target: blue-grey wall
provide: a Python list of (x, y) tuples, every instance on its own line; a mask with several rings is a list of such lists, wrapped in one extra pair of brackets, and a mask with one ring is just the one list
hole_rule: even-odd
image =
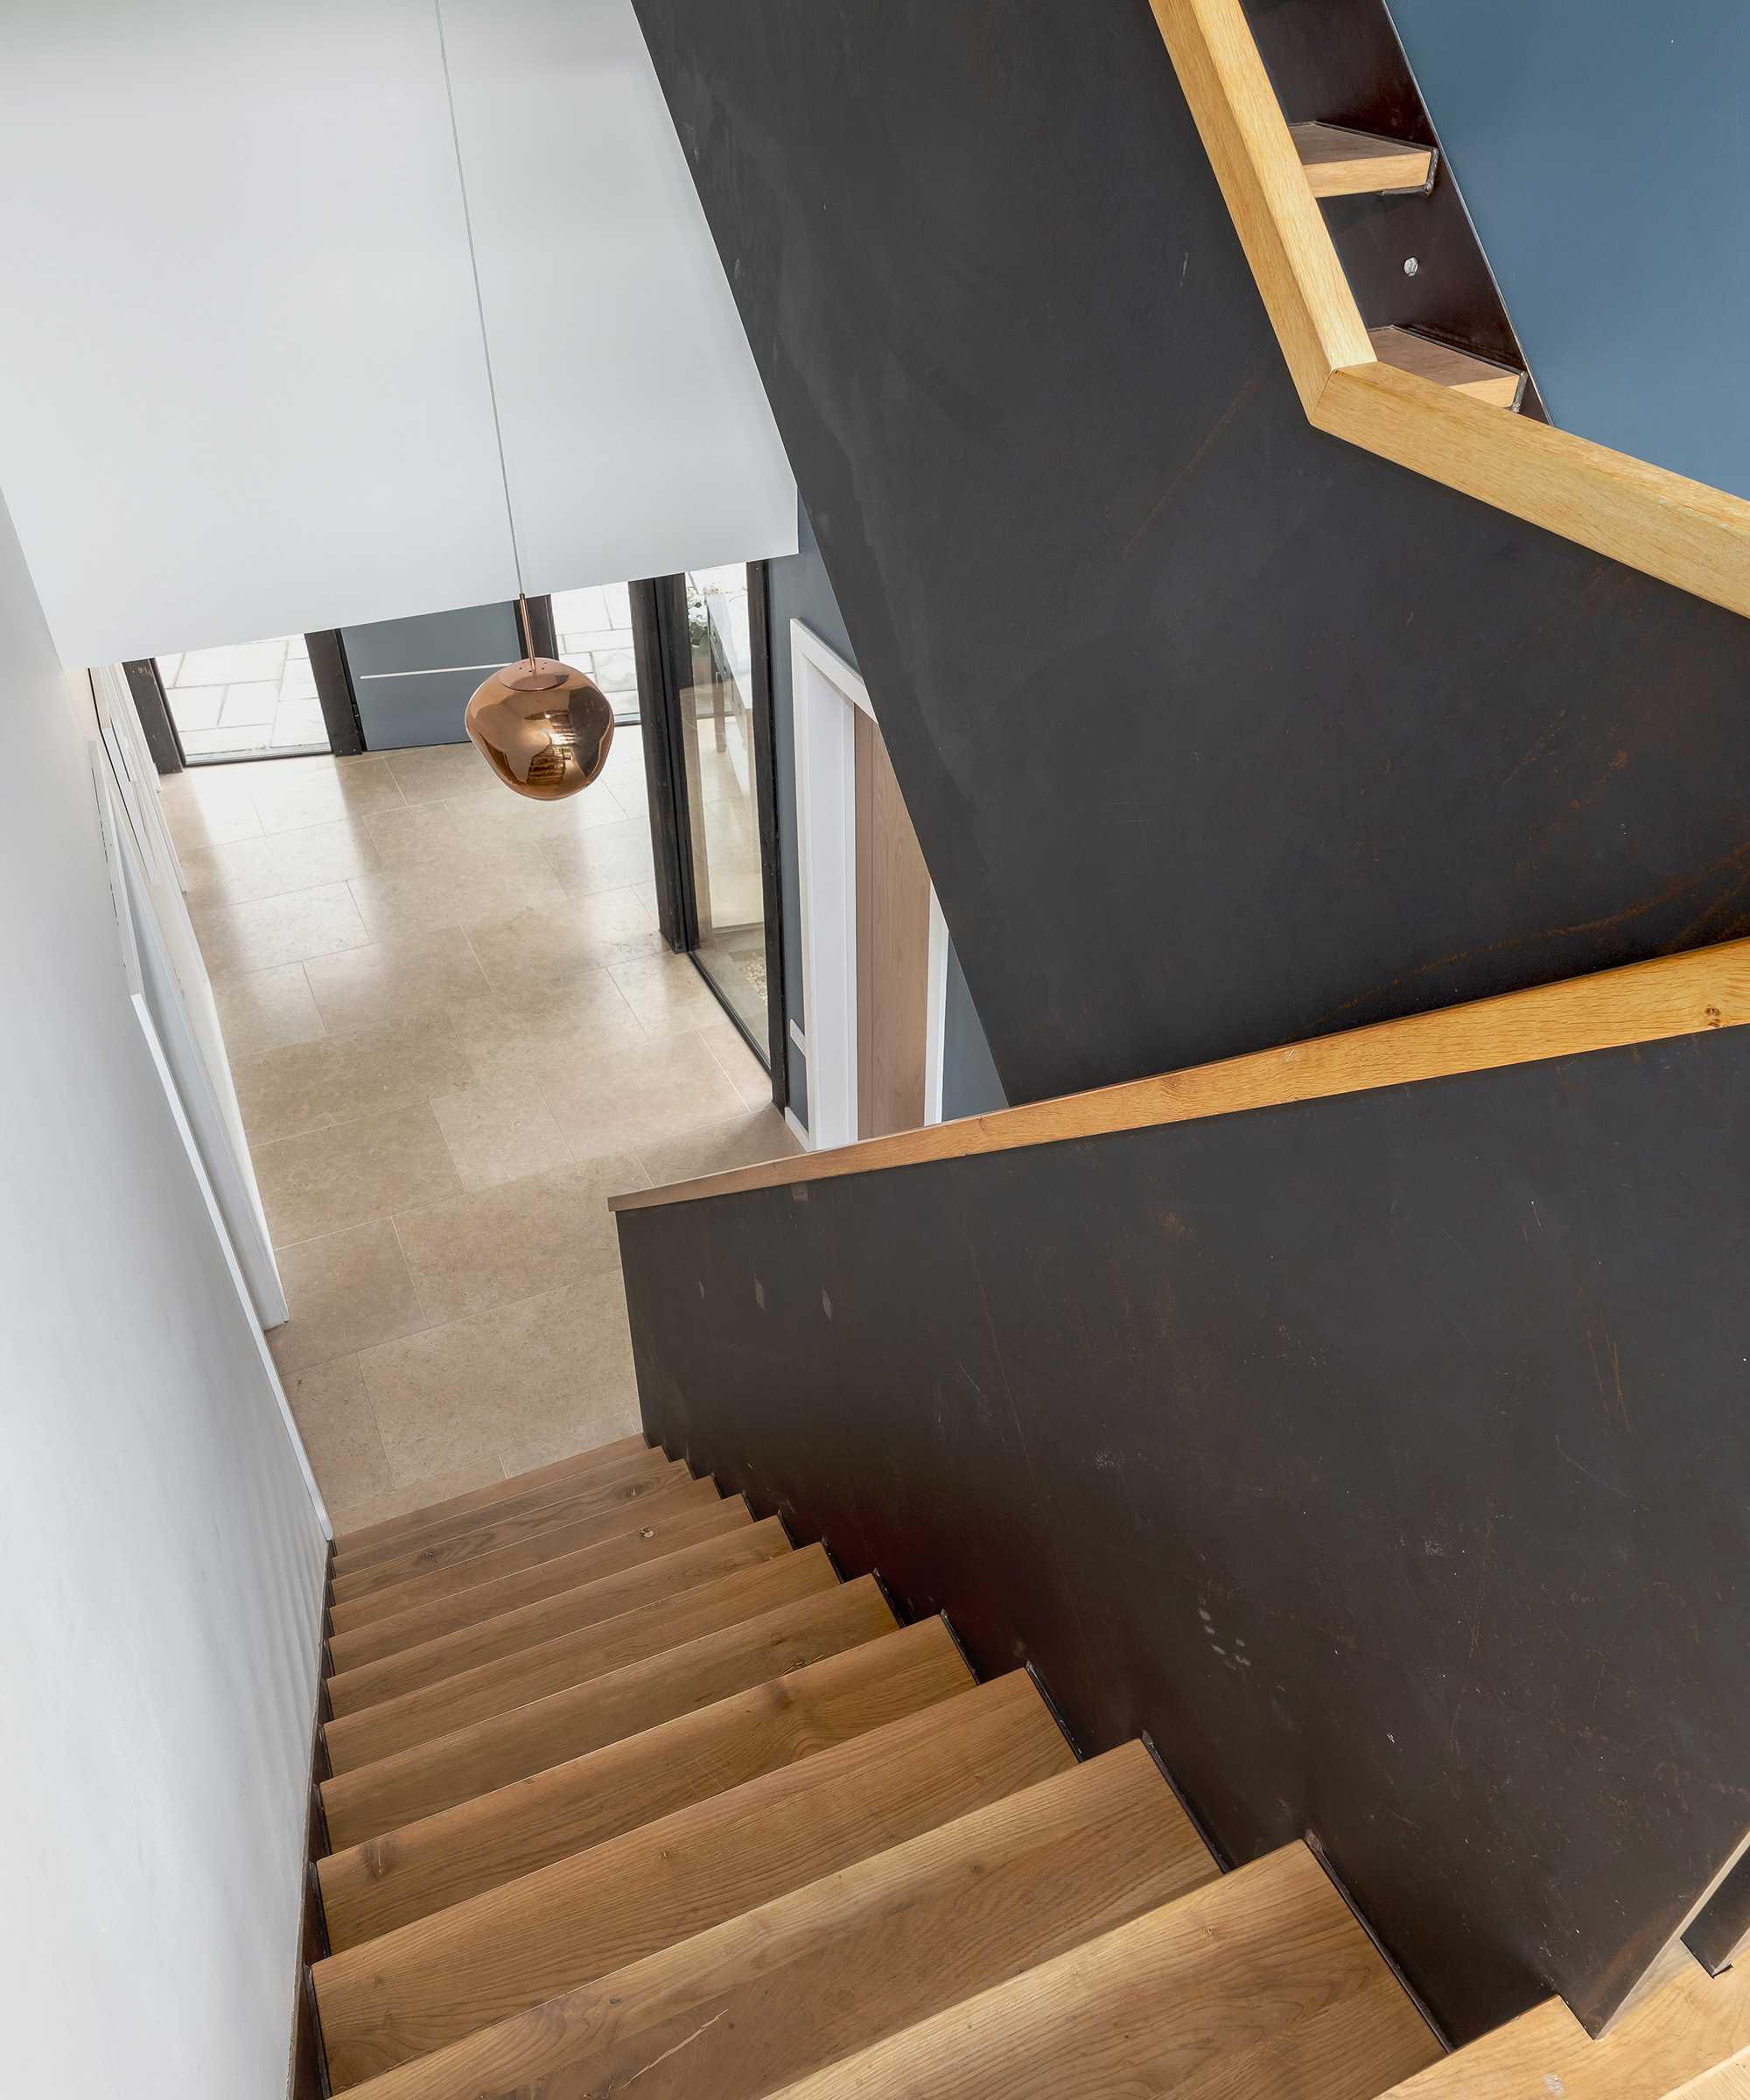
[(1746, 340), (1750, 339), (1750, 5), (1731, 0), (1390, 0), (1394, 19), (1554, 423), (1609, 446), (1750, 499), (1750, 393), (1742, 382)]
[[(768, 562), (777, 807), (781, 867), (782, 951), (788, 1013), (805, 1036), (795, 786), (795, 756), (790, 635), (791, 619), (799, 620), (854, 668), (861, 669), (830, 584), (809, 518), (798, 499), (798, 554)], [(1007, 1105), (964, 976), (950, 945), (944, 1031), (943, 1113), (946, 1117), (972, 1115)], [(791, 1109), (806, 1127), (808, 1121), (806, 1059), (793, 1040), (786, 1043)]]

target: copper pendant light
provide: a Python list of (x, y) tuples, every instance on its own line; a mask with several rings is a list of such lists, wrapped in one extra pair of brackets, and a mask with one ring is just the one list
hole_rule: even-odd
[(581, 791), (599, 775), (612, 744), (614, 724), (612, 705), (593, 681), (570, 665), (535, 654), (525, 599), (518, 599), (525, 658), (493, 673), (473, 693), (466, 712), (466, 731), (502, 781), (515, 793), (541, 801), (557, 801)]
[(570, 664), (536, 655), (530, 627), (478, 268), (443, 22), (442, 0), (433, 2), (450, 122), (515, 578), (523, 658), (494, 673), (473, 692), (465, 713), (466, 732), (503, 783), (519, 794), (546, 802), (578, 794), (599, 776), (611, 746), (614, 725), (612, 708), (595, 682)]

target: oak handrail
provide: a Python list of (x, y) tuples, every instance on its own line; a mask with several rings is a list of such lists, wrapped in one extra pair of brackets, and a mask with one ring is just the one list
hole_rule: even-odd
[(610, 1208), (621, 1212), (783, 1186), (803, 1191), (808, 1183), (879, 1170), (1080, 1139), (1593, 1052), (1750, 1024), (1750, 939), (1743, 939), (1130, 1082), (616, 1196)]
[(1511, 414), (1378, 361), (1238, 0), (1152, 0), (1154, 13), (1309, 420), (1313, 426), (1545, 529), (1738, 613), (1750, 615), (1750, 502), (1559, 430)]

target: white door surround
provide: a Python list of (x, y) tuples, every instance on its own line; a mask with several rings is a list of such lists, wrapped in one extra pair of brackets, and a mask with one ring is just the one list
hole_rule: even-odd
[[(791, 1028), (807, 1060), (808, 1125), (786, 1110), (793, 1131), (810, 1151), (853, 1144), (858, 1137), (857, 905), (854, 709), (878, 721), (865, 682), (846, 661), (796, 619), (790, 625), (805, 1033)], [(926, 1063), (926, 1121), (940, 1121), (948, 932), (932, 888)]]

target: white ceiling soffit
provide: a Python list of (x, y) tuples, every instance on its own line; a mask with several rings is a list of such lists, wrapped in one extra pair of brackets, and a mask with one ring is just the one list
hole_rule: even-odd
[[(0, 336), (0, 479), (64, 664), (77, 666), (487, 602), (515, 589), (432, 0), (49, 0), (0, 9), (0, 254), (10, 318)], [(794, 483), (628, 0), (444, 0), (443, 12), (526, 588), (532, 593), (794, 550)]]

